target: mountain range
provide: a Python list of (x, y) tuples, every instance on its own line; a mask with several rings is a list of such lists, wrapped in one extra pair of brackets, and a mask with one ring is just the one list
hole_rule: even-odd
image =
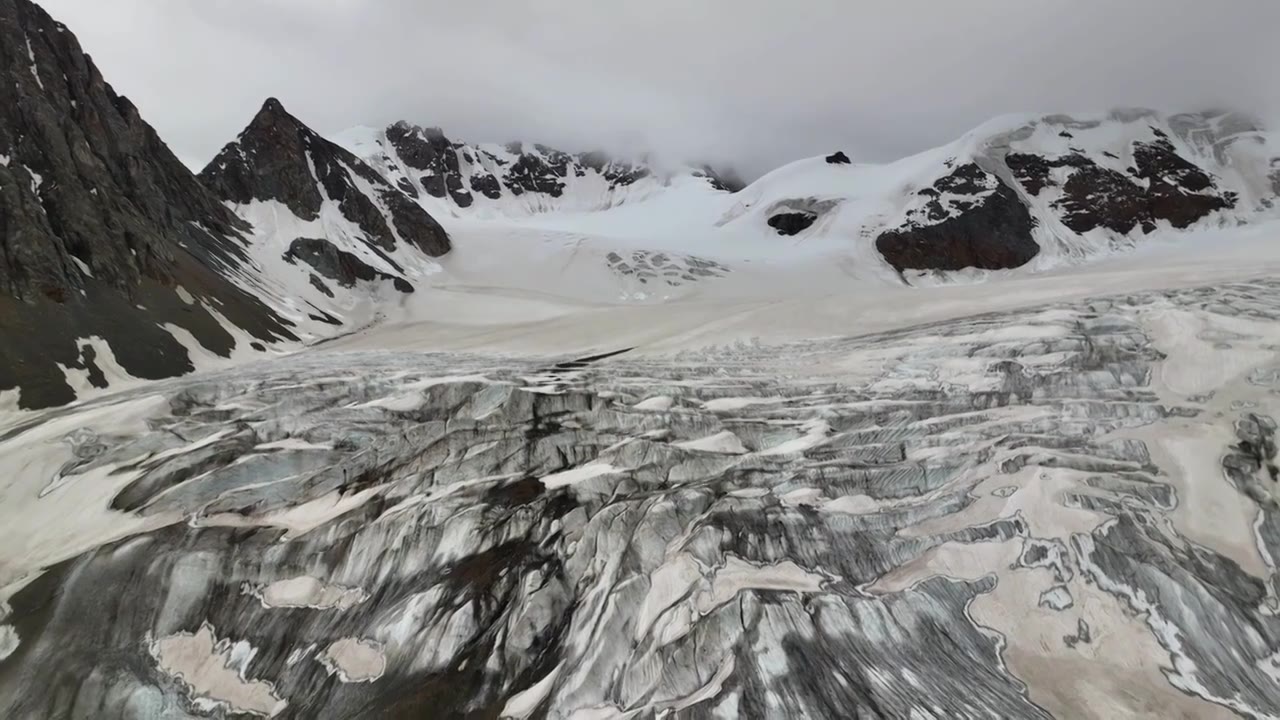
[[(0, 332), (13, 340), (0, 349), (0, 391), (17, 390), (24, 409), (64, 404), (116, 377), (151, 379), (174, 376), (233, 356), (271, 355), (376, 323), (417, 289), (456, 275), (451, 251), (473, 237), (506, 238), (516, 256), (556, 233), (570, 240), (529, 263), (589, 268), (582, 285), (597, 288), (595, 300), (645, 302), (732, 287), (716, 283), (754, 256), (757, 287), (762, 256), (780, 267), (818, 254), (846, 269), (848, 283), (928, 284), (970, 282), (992, 274), (1029, 273), (1087, 262), (1177, 233), (1251, 223), (1274, 215), (1280, 187), (1280, 141), (1256, 121), (1225, 111), (1167, 115), (1143, 109), (1090, 115), (1008, 116), (995, 119), (950, 144), (889, 164), (859, 163), (842, 151), (789, 164), (745, 185), (730, 173), (703, 166), (663, 167), (599, 152), (570, 154), (537, 143), (470, 144), (406, 122), (323, 138), (272, 98), (198, 176), (188, 172), (128, 100), (114, 92), (69, 30), (28, 0), (4, 0), (0, 28), (0, 207)], [(542, 292), (559, 281), (550, 278), (525, 290)], [(475, 252), (491, 252), (496, 245), (476, 242)]]

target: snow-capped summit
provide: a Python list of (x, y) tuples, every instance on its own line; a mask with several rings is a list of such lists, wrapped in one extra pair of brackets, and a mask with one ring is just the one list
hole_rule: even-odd
[(795, 162), (766, 175), (744, 190), (719, 224), (736, 232), (770, 227), (780, 235), (849, 243), (855, 255), (873, 245), (883, 261), (905, 277), (970, 269), (1003, 270), (1029, 265), (1038, 269), (1081, 260), (1137, 244), (1152, 233), (1239, 224), (1274, 211), (1280, 188), (1280, 142), (1254, 121), (1233, 113), (1161, 115), (1147, 110), (1123, 110), (1097, 116), (1013, 116), (994, 119), (948, 145), (884, 165), (851, 163), (843, 153)]
[(571, 154), (537, 143), (469, 144), (452, 140), (442, 130), (398, 122), (383, 129), (355, 128), (336, 135), (333, 139), (359, 156), (409, 194), (421, 198), (428, 207), (468, 216), (484, 215), (516, 217), (552, 211), (597, 211), (652, 196), (678, 175), (696, 176), (717, 190), (732, 192), (742, 185), (731, 173), (720, 173), (708, 167), (680, 167), (674, 170), (657, 169), (645, 158), (626, 160), (600, 152)]
[(452, 248), (448, 234), (422, 206), (353, 154), (320, 136), (273, 99), (268, 99), (244, 131), (221, 151), (200, 174), (201, 180), (253, 227), (251, 251), (266, 272), (241, 278), (296, 313), (301, 323), (308, 319), (336, 326), (363, 321), (376, 314), (378, 302), (392, 302), (394, 294), (384, 295), (384, 285), (399, 293), (413, 293), (416, 280), (439, 270), (434, 260)]
[(353, 154), (323, 138), (286, 111), (278, 99), (270, 98), (239, 137), (224, 148), (201, 173), (201, 180), (227, 201), (241, 206), (255, 202), (278, 201), (304, 221), (318, 220), (326, 202), (335, 202), (342, 215), (362, 231), (365, 240), (388, 252), (403, 241), (434, 257), (449, 252), (449, 240), (443, 229), (417, 204)]

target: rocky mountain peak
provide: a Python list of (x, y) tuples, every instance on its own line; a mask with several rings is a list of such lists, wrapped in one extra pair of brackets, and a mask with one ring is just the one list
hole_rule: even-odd
[(317, 187), (309, 161), (309, 151), (319, 138), (299, 120), (287, 112), (279, 100), (270, 97), (235, 141), (227, 145), (200, 174), (200, 179), (224, 200), (242, 205), (256, 201), (276, 200), (284, 204), (300, 218), (311, 220), (318, 218), (323, 199)]
[(265, 101), (258, 115), (276, 115), (296, 120), (293, 116), (288, 114), (280, 100), (275, 97), (268, 97)]
[[(668, 184), (673, 173), (657, 172), (645, 158), (624, 159), (599, 151), (569, 153), (541, 143), (517, 141), (500, 144), (491, 143), (475, 144), (453, 140), (439, 127), (422, 127), (402, 120), (379, 131), (358, 130), (345, 138), (372, 167), (393, 181), (399, 189), (418, 198), (443, 200), (450, 209), (465, 210), (475, 207), (518, 215), (558, 210), (598, 210), (643, 197)], [(703, 167), (687, 167), (677, 173), (701, 179), (715, 191), (734, 192), (744, 185), (734, 174)]]
[[(185, 329), (207, 350), (224, 356), (237, 344), (223, 322), (233, 323), (265, 342), (294, 337), (283, 319), (225, 277), (248, 260), (242, 234), (248, 226), (217, 201), (164, 144), (130, 101), (114, 92), (70, 31), (29, 0), (0, 0), (0, 337), (0, 390), (19, 387), (22, 406), (35, 407), (66, 402), (76, 397), (63, 368), (86, 371), (91, 383), (106, 385), (95, 359), (102, 342), (114, 353), (114, 361), (136, 378), (166, 377), (193, 370), (187, 349), (164, 325)], [(207, 310), (216, 305), (221, 319)]]
[(304, 221), (318, 220), (327, 202), (332, 202), (343, 217), (357, 225), (369, 242), (387, 252), (403, 241), (434, 257), (451, 249), (447, 234), (432, 217), (408, 196), (347, 150), (325, 139), (287, 111), (279, 100), (270, 97), (238, 138), (223, 149), (200, 174), (200, 179), (221, 198), (238, 206), (259, 202), (279, 202)]

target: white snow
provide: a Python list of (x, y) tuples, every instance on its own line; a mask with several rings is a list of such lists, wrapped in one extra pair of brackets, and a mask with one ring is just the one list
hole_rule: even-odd
[[(71, 456), (63, 439), (78, 431), (88, 430), (102, 434), (133, 431), (141, 432), (146, 420), (168, 405), (162, 395), (143, 395), (52, 418), (7, 440), (0, 458), (0, 505), (6, 509), (6, 521), (0, 524), (0, 545), (9, 549), (0, 559), (0, 602), (43, 569), (100, 545), (181, 521), (175, 513), (144, 516), (111, 510), (111, 500), (141, 473), (106, 465), (78, 474), (63, 474), (63, 467)], [(66, 519), (74, 518), (76, 532), (67, 532)]]
[(532, 714), (549, 694), (555, 684), (562, 667), (558, 666), (543, 678), (527, 689), (511, 697), (504, 706), (500, 714), (500, 718), (511, 718), (515, 720), (522, 720)]
[(46, 89), (40, 77), (38, 67), (30, 37), (26, 37), (26, 43), (27, 53), (31, 64), (28, 68), (41, 90)]
[(8, 625), (0, 625), (0, 661), (2, 661), (12, 654), (20, 644), (20, 638), (15, 627)]
[(620, 470), (607, 463), (598, 462), (545, 476), (540, 480), (547, 489), (553, 489), (581, 483), (600, 476), (621, 472)]
[(71, 254), (70, 258), (80, 271), (87, 277), (93, 278), (91, 270), (87, 264), (79, 258)]
[(802, 426), (805, 432), (802, 436), (761, 451), (760, 455), (777, 455), (802, 452), (822, 444), (831, 431), (830, 425), (824, 421), (817, 420), (807, 422)]
[(674, 443), (675, 446), (685, 449), (705, 452), (725, 454), (746, 454), (748, 450), (734, 433), (726, 430), (711, 436), (699, 439)]
[(24, 170), (28, 173), (30, 181), (30, 185), (32, 193), (39, 196), (41, 188), (43, 184), (43, 176), (29, 167), (24, 166)]

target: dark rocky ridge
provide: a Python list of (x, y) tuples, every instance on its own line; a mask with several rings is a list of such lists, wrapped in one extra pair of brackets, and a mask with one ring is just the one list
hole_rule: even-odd
[[(449, 200), (462, 209), (475, 203), (477, 193), (490, 200), (498, 200), (505, 196), (541, 195), (551, 198), (563, 197), (570, 178), (581, 178), (593, 171), (601, 176), (612, 190), (624, 188), (654, 174), (644, 163), (619, 160), (599, 151), (570, 154), (543, 144), (514, 142), (503, 146), (504, 153), (452, 140), (438, 127), (425, 128), (399, 121), (385, 129), (387, 144), (381, 159), (394, 167), (393, 153), (410, 176), (400, 179), (406, 192), (417, 195), (419, 186), (428, 196)], [(746, 183), (732, 173), (703, 166), (692, 172), (717, 190), (732, 192), (742, 189)]]
[(788, 236), (794, 236), (813, 225), (818, 216), (814, 213), (808, 212), (782, 212), (771, 216), (767, 222), (772, 227), (781, 235)]
[(1124, 235), (1140, 227), (1145, 234), (1155, 230), (1157, 221), (1168, 221), (1174, 228), (1184, 229), (1215, 212), (1236, 207), (1236, 197), (1233, 192), (1221, 190), (1207, 173), (1181, 156), (1163, 131), (1152, 128), (1155, 138), (1150, 141), (1132, 143), (1134, 166), (1125, 173), (1103, 167), (1078, 152), (1052, 158), (1023, 153), (1011, 153), (1006, 158), (1007, 165), (1029, 195), (1038, 196), (1045, 188), (1057, 186), (1050, 174), (1053, 168), (1072, 168), (1062, 187), (1063, 197), (1052, 205), (1068, 228), (1079, 234), (1102, 227)]
[[(969, 268), (993, 270), (1021, 267), (1035, 257), (1041, 249), (1032, 237), (1035, 220), (1016, 192), (997, 178), (972, 163), (965, 163), (939, 179), (930, 187), (919, 190), (917, 196), (930, 198), (923, 208), (911, 213), (903, 227), (882, 233), (876, 240), (877, 249), (888, 263), (900, 273), (906, 270), (954, 271)], [(943, 193), (960, 199), (950, 198), (944, 206), (942, 199)]]
[[(220, 197), (236, 204), (273, 200), (281, 202), (304, 221), (318, 218), (325, 198), (335, 201), (344, 216), (361, 229), (370, 245), (389, 252), (397, 247), (397, 236), (430, 256), (440, 256), (450, 251), (450, 241), (444, 229), (401, 189), (394, 186), (355, 155), (321, 137), (285, 110), (279, 101), (271, 97), (235, 142), (229, 143), (201, 173), (200, 179)], [(355, 183), (358, 176), (377, 196), (371, 197)]]
[(453, 145), (438, 128), (421, 129), (404, 123), (398, 123), (387, 128), (387, 138), (407, 166), (421, 173), (419, 179), (424, 190), (433, 197), (442, 198), (449, 196), (461, 207), (469, 207), (473, 202), (473, 195), (462, 186), (458, 157)]
[(380, 271), (363, 262), (354, 254), (341, 250), (325, 239), (299, 238), (294, 240), (283, 258), (292, 263), (299, 260), (308, 264), (321, 275), (337, 282), (342, 286), (348, 288), (353, 287), (357, 281), (389, 280), (393, 282), (397, 290), (404, 293), (414, 293), (414, 287), (403, 278)]
[[(247, 262), (242, 234), (248, 227), (225, 208), (185, 168), (126, 98), (116, 95), (69, 30), (28, 0), (0, 0), (0, 237), (0, 378), (0, 390), (19, 388), (21, 407), (36, 408), (71, 402), (76, 396), (58, 365), (88, 371), (90, 379), (102, 379), (102, 372), (77, 340), (94, 336), (104, 339), (126, 371), (141, 378), (170, 377), (193, 369), (186, 348), (158, 324), (169, 323), (188, 330), (207, 350), (227, 356), (236, 341), (203, 305), (209, 302), (224, 317), (265, 343), (294, 338), (287, 321), (224, 277)], [(197, 302), (187, 303), (176, 290), (180, 286)]]

